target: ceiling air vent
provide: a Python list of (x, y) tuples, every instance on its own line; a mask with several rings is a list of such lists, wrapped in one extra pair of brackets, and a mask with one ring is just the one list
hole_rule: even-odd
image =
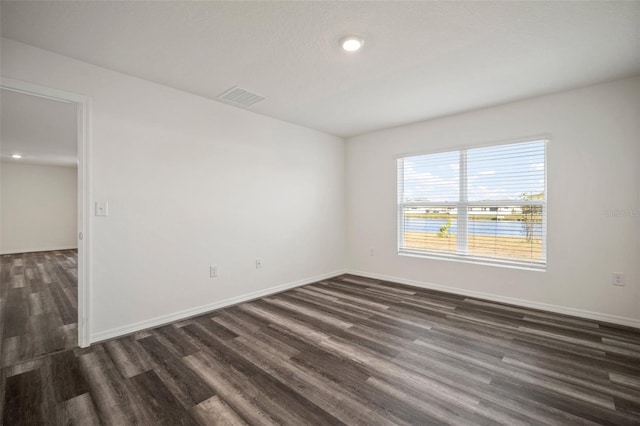
[(217, 97), (227, 102), (244, 106), (250, 106), (264, 99), (264, 97), (255, 94), (238, 87), (232, 87), (221, 94)]

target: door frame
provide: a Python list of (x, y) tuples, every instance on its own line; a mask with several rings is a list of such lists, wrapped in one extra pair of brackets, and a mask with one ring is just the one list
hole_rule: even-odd
[(68, 103), (75, 103), (77, 107), (77, 150), (78, 160), (77, 209), (78, 279), (78, 343), (80, 347), (87, 347), (91, 344), (90, 331), (91, 286), (90, 235), (90, 205), (91, 201), (89, 179), (90, 181), (90, 164), (89, 160), (90, 138), (89, 125), (90, 97), (9, 78), (0, 77), (0, 87), (7, 90)]

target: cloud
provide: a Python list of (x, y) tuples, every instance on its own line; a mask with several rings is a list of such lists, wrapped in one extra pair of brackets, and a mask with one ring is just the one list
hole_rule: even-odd
[(540, 171), (544, 170), (544, 163), (534, 163), (530, 165), (530, 169), (531, 168), (535, 170)]

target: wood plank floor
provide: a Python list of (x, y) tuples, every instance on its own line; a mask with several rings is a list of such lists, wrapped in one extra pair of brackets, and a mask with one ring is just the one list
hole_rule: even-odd
[(81, 349), (66, 350), (2, 368), (4, 424), (214, 425), (218, 424), (313, 425), (449, 424), (458, 425), (579, 424), (640, 425), (640, 331), (570, 317), (346, 275), (150, 330)]
[(1, 367), (6, 367), (31, 360), (43, 355), (77, 346), (77, 250), (64, 250), (5, 255), (0, 256), (1, 265), (0, 274), (0, 334)]

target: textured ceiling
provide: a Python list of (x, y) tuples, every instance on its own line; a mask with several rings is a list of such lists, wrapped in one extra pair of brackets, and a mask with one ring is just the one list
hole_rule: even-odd
[[(69, 166), (75, 166), (77, 162), (77, 146), (76, 105), (11, 91), (4, 89), (0, 89), (0, 109), (1, 113), (0, 132), (0, 156), (2, 160), (35, 164), (45, 164)], [(23, 159), (17, 160), (10, 158), (13, 153), (19, 153), (23, 155)]]
[[(231, 86), (238, 86), (267, 98), (247, 109), (277, 118), (342, 136), (347, 136), (622, 77), (640, 73), (640, 2), (133, 2), (2, 2), (2, 36), (88, 62), (214, 99)], [(352, 55), (339, 50), (338, 39), (347, 34), (358, 34), (366, 39), (363, 50)]]

